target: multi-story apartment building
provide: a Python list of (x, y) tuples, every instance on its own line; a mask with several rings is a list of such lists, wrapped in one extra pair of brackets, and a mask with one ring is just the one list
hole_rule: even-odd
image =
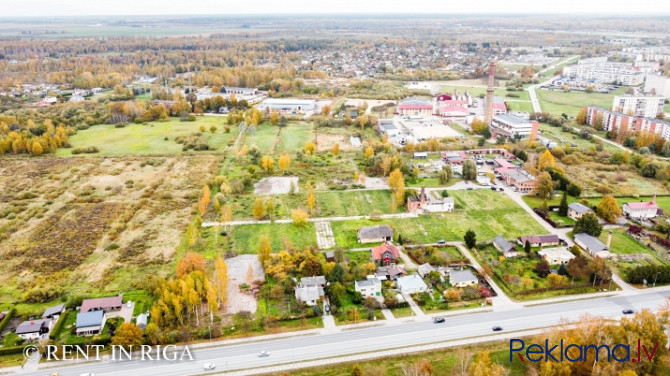
[(589, 106), (587, 109), (587, 123), (594, 126), (598, 120), (598, 115), (602, 115), (602, 128), (607, 131), (625, 129), (634, 132), (638, 131), (647, 132), (658, 134), (665, 140), (670, 140), (670, 122), (656, 118), (628, 115), (623, 113), (594, 106)]
[(646, 76), (644, 90), (645, 93), (651, 93), (655, 95), (660, 96), (664, 98), (670, 98), (670, 77), (668, 77), (657, 75), (652, 75), (650, 74)]
[(613, 100), (612, 109), (615, 111), (641, 117), (649, 117), (653, 118), (663, 111), (664, 99), (662, 96), (625, 95), (623, 96), (615, 96)]

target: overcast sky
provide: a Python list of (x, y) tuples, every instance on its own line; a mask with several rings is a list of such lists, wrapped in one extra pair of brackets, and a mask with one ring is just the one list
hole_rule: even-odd
[(335, 1), (309, 0), (199, 0), (192, 1), (174, 0), (0, 0), (0, 17), (95, 15), (212, 14), (281, 14), (328, 13), (434, 13), (541, 13), (545, 14), (566, 13), (575, 13), (587, 15), (599, 15), (603, 10), (609, 13), (625, 15), (633, 13), (650, 14), (670, 14), (670, 1), (642, 1), (638, 3), (620, 0), (560, 0), (556, 1), (506, 0), (478, 0), (470, 1), (448, 0), (339, 0)]

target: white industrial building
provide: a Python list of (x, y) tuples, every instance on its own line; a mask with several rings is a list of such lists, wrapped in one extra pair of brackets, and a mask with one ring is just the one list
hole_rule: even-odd
[(499, 136), (500, 135), (510, 139), (516, 138), (521, 139), (533, 139), (537, 136), (538, 124), (536, 121), (530, 121), (513, 115), (505, 114), (493, 116), (491, 127), (491, 131), (494, 137)]

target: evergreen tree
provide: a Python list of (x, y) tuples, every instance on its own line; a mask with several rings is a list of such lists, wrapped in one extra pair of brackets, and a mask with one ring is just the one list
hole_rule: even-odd
[(568, 213), (567, 193), (565, 190), (563, 193), (562, 199), (560, 203), (558, 214), (565, 217)]

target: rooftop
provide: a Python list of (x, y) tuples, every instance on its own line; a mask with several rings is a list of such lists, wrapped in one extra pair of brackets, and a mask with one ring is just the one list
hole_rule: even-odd
[(463, 269), (465, 270), (461, 270), (451, 271), (450, 276), (450, 280), (452, 284), (455, 283), (475, 281), (477, 281), (477, 277), (468, 269)]
[(102, 324), (104, 313), (104, 311), (92, 311), (90, 312), (81, 312), (77, 314), (76, 321), (76, 327), (78, 328), (94, 326), (99, 326)]
[(32, 320), (23, 322), (18, 325), (15, 331), (16, 334), (24, 334), (40, 332), (43, 326), (48, 325), (49, 319), (41, 319), (39, 320)]
[(580, 203), (574, 202), (570, 204), (569, 203), (568, 208), (573, 210), (579, 214), (586, 213), (584, 212), (593, 211), (590, 208)]
[(377, 226), (369, 226), (363, 227), (358, 230), (358, 236), (362, 238), (379, 238), (379, 239), (387, 237), (393, 237), (393, 231), (391, 227), (387, 225), (379, 225)]
[(598, 239), (592, 236), (585, 233), (579, 233), (574, 235), (575, 241), (578, 241), (586, 246), (590, 252), (595, 253), (604, 250), (608, 250), (608, 247), (604, 244)]
[(105, 298), (87, 299), (83, 300), (82, 304), (80, 308), (80, 312), (87, 312), (93, 310), (102, 310), (119, 307), (123, 306), (122, 300), (122, 296), (107, 297)]
[(527, 120), (513, 115), (507, 114), (501, 114), (499, 115), (495, 115), (494, 118), (495, 119), (508, 123), (513, 124), (527, 124), (530, 122)]

